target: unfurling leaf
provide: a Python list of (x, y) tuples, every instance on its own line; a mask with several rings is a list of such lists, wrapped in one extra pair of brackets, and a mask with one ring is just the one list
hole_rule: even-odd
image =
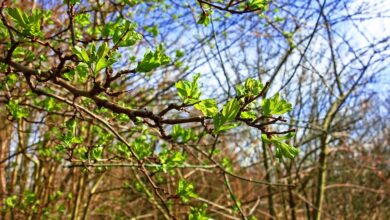
[(28, 115), (28, 113), (26, 109), (20, 106), (18, 101), (14, 100), (10, 100), (6, 106), (7, 106), (7, 108), (11, 114), (13, 118), (18, 119), (26, 118)]
[(149, 51), (146, 53), (145, 54), (142, 60), (138, 63), (137, 70), (139, 72), (149, 72), (163, 65), (165, 65), (169, 63), (170, 62), (170, 58), (164, 53), (164, 49), (162, 45), (160, 44), (157, 48), (155, 52)]
[(268, 138), (267, 135), (263, 134), (262, 135), (262, 140), (266, 143), (268, 143), (274, 145), (276, 148), (276, 156), (281, 159), (284, 157), (292, 159), (293, 158), (299, 154), (299, 150), (296, 148), (288, 144), (283, 142), (283, 140), (286, 140), (292, 138), (295, 134), (296, 133), (292, 132), (282, 137), (276, 137)]
[(207, 117), (211, 117), (215, 116), (218, 112), (218, 108), (217, 105), (216, 100), (212, 99), (205, 99), (194, 105), (194, 107), (201, 111), (202, 111), (203, 115)]
[(278, 92), (274, 97), (268, 99), (264, 99), (262, 102), (262, 106), (263, 114), (264, 116), (273, 115), (281, 115), (285, 113), (290, 111), (292, 109), (292, 105), (285, 100), (284, 99), (280, 99), (279, 94)]
[(222, 113), (222, 115), (226, 121), (234, 120), (236, 117), (240, 109), (240, 105), (236, 98), (234, 98), (230, 100), (223, 106)]
[(88, 54), (85, 48), (80, 48), (82, 47), (75, 46), (72, 50), (75, 55), (82, 61), (86, 63), (89, 63), (90, 59)]
[(200, 76), (200, 74), (196, 74), (193, 78), (193, 81), (191, 82), (186, 80), (182, 80), (175, 83), (175, 87), (176, 87), (178, 94), (185, 104), (193, 104), (199, 102), (200, 100), (201, 93), (198, 86), (198, 80)]
[(185, 203), (190, 202), (188, 201), (192, 198), (196, 198), (198, 197), (196, 193), (194, 191), (194, 185), (191, 183), (183, 179), (181, 179), (180, 181), (179, 179), (178, 187), (176, 191), (177, 195), (180, 196), (181, 200)]
[(172, 131), (172, 136), (174, 139), (183, 143), (186, 143), (191, 140), (196, 141), (198, 138), (196, 134), (190, 129), (185, 129), (183, 128), (179, 125), (174, 125)]
[(197, 23), (200, 24), (202, 24), (207, 27), (208, 26), (210, 22), (210, 18), (208, 14), (204, 13), (201, 13), (201, 14)]

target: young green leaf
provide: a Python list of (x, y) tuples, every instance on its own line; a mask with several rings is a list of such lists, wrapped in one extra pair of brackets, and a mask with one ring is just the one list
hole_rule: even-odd
[(174, 125), (172, 130), (172, 134), (171, 134), (173, 138), (177, 141), (184, 143), (186, 143), (191, 140), (196, 141), (198, 138), (196, 134), (190, 129), (185, 129), (183, 128), (179, 125)]
[(88, 54), (85, 48), (80, 48), (82, 47), (75, 46), (72, 50), (75, 55), (82, 61), (86, 63), (89, 63), (90, 59)]
[(207, 208), (207, 204), (204, 204), (200, 207), (191, 207), (190, 213), (188, 217), (189, 220), (212, 220), (212, 218), (208, 217), (207, 213), (206, 212)]
[(236, 98), (234, 98), (230, 100), (223, 106), (222, 113), (222, 115), (226, 121), (234, 120), (236, 117), (240, 109), (240, 105)]
[(16, 22), (21, 25), (24, 26), (27, 24), (28, 24), (28, 18), (26, 14), (19, 8), (8, 8), (7, 11), (8, 15)]
[(175, 86), (176, 88), (179, 96), (183, 101), (184, 103), (186, 99), (191, 96), (191, 83), (189, 81), (185, 80), (182, 80), (177, 82), (176, 81)]
[(17, 200), (17, 196), (15, 195), (11, 195), (13, 196), (10, 196), (5, 199), (5, 203), (6, 207), (14, 208), (16, 206)]
[(256, 119), (256, 116), (255, 112), (251, 111), (245, 111), (241, 112), (240, 116), (242, 117), (240, 118), (248, 119), (252, 119), (252, 121)]
[(236, 123), (232, 123), (231, 121), (233, 121), (236, 117), (240, 109), (240, 105), (236, 98), (234, 98), (230, 100), (223, 106), (222, 112), (217, 114), (213, 117), (214, 127), (214, 133), (224, 132), (225, 131), (233, 128), (238, 126), (240, 124)]
[(24, 36), (28, 36), (37, 37), (41, 36), (42, 33), (41, 28), (41, 20), (47, 20), (50, 16), (50, 12), (46, 12), (38, 9), (35, 9), (31, 10), (29, 14), (25, 13), (21, 9), (17, 8), (7, 8), (7, 13), (10, 18), (14, 21), (20, 33)]
[(263, 10), (267, 8), (268, 2), (267, 4), (267, 0), (251, 0), (248, 2), (248, 6), (252, 9), (263, 9)]
[(279, 94), (278, 92), (274, 97), (268, 99), (264, 99), (262, 102), (262, 108), (263, 114), (264, 116), (273, 115), (281, 115), (285, 113), (290, 111), (292, 109), (292, 105), (285, 100), (284, 99), (280, 99)]
[(162, 45), (160, 44), (157, 48), (155, 52), (149, 51), (146, 53), (145, 54), (143, 59), (139, 62), (138, 61), (137, 71), (140, 72), (149, 72), (163, 65), (165, 65), (169, 63), (170, 62), (170, 58), (164, 53), (164, 49)]
[(124, 144), (120, 142), (116, 145), (118, 153), (122, 154), (122, 155), (126, 156), (126, 158), (130, 157), (131, 153), (127, 146)]
[(267, 135), (263, 134), (261, 135), (262, 139), (265, 143), (269, 143), (275, 146), (276, 148), (276, 155), (277, 157), (282, 159), (282, 157), (290, 158), (291, 159), (298, 155), (299, 154), (299, 150), (296, 148), (286, 143), (282, 142), (282, 141), (290, 138), (294, 136), (296, 134), (293, 132), (291, 133), (281, 137), (276, 137), (268, 138)]
[(186, 80), (182, 80), (175, 83), (175, 86), (177, 90), (179, 96), (183, 101), (186, 104), (193, 104), (199, 102), (199, 101), (201, 94), (201, 93), (198, 86), (198, 80), (200, 76), (199, 72), (198, 74), (197, 74), (193, 77), (193, 81), (191, 82)]
[(97, 146), (99, 147), (94, 147), (91, 152), (92, 156), (93, 159), (97, 160), (102, 158), (103, 151), (103, 147), (101, 146)]
[(139, 157), (141, 159), (145, 158), (146, 157), (151, 155), (152, 153), (151, 144), (146, 141), (146, 137), (145, 136), (141, 136), (141, 137), (135, 139), (135, 140), (131, 145), (135, 152)]
[(233, 123), (230, 122), (226, 123), (219, 127), (218, 132), (223, 132), (234, 128), (240, 125), (238, 124), (240, 123)]
[(10, 100), (8, 103), (7, 105), (6, 103), (7, 108), (11, 114), (13, 118), (18, 119), (26, 118), (28, 115), (28, 114), (27, 110), (19, 105), (18, 101), (14, 100)]
[(168, 172), (166, 171), (171, 170), (176, 166), (181, 165), (186, 161), (187, 157), (184, 153), (177, 151), (170, 150), (166, 149), (165, 149), (158, 155), (160, 162), (162, 165), (159, 169), (164, 172)]
[(194, 107), (199, 110), (202, 111), (203, 115), (207, 117), (211, 117), (215, 116), (218, 112), (218, 109), (217, 104), (215, 99), (207, 99), (200, 101), (201, 102), (195, 104)]
[(105, 25), (102, 28), (102, 32), (103, 36), (108, 36), (112, 37), (113, 41), (114, 44), (119, 46), (120, 47), (127, 47), (132, 46), (137, 42), (142, 39), (142, 35), (137, 32), (136, 31), (136, 25), (128, 20), (122, 19), (120, 19), (114, 22), (109, 22)]
[(208, 26), (210, 22), (210, 18), (209, 15), (208, 15), (205, 13), (201, 13), (201, 14), (197, 22), (199, 24), (201, 24), (207, 27)]
[(245, 89), (246, 93), (250, 96), (255, 96), (259, 95), (263, 88), (263, 85), (261, 81), (251, 78), (247, 78), (245, 82)]
[(78, 77), (79, 78), (77, 78), (80, 83), (82, 83), (86, 82), (87, 79), (89, 74), (89, 68), (87, 64), (85, 63), (79, 63), (76, 67), (74, 71)]
[(225, 157), (224, 157), (222, 161), (222, 165), (226, 171), (232, 173), (233, 171), (233, 166), (232, 162), (229, 158)]
[(50, 112), (51, 111), (57, 108), (57, 103), (54, 98), (50, 97), (48, 97), (48, 99), (47, 97), (43, 103), (46, 110)]
[(183, 179), (180, 179), (178, 185), (178, 187), (176, 191), (177, 195), (180, 196), (181, 200), (185, 203), (190, 202), (188, 201), (192, 198), (196, 198), (198, 197), (196, 193), (194, 191), (194, 185), (191, 183)]
[(87, 148), (83, 146), (81, 146), (77, 147), (76, 149), (74, 149), (73, 153), (81, 160), (87, 160), (88, 158), (87, 152), (88, 152)]
[(100, 70), (101, 70), (105, 68), (110, 65), (110, 63), (106, 61), (106, 56), (109, 51), (110, 48), (108, 47), (107, 43), (102, 43), (104, 44), (101, 44), (97, 52), (97, 59), (98, 57), (96, 64), (95, 69), (94, 71), (96, 75)]
[(150, 33), (153, 37), (157, 37), (159, 33), (159, 30), (157, 25), (152, 25), (154, 26), (146, 27), (145, 26), (145, 30)]
[(213, 117), (214, 131), (214, 133), (218, 133), (219, 132), (222, 125), (226, 122), (223, 116), (219, 113), (217, 114)]
[(70, 119), (65, 123), (67, 130), (68, 128), (68, 133), (73, 134), (71, 135), (75, 135), (76, 131), (76, 128), (77, 124), (76, 120), (72, 119)]

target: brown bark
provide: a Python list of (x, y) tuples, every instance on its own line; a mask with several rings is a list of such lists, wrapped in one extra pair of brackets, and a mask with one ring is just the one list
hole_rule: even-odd
[(7, 192), (8, 192), (7, 188), (6, 177), (6, 169), (7, 158), (9, 151), (11, 141), (12, 127), (3, 117), (1, 120), (5, 123), (0, 127), (0, 196), (0, 207), (4, 207), (4, 201), (7, 196)]

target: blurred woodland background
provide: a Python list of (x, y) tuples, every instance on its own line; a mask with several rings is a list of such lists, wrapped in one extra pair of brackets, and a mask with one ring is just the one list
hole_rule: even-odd
[[(16, 0), (1, 2), (0, 17), (0, 219), (347, 219), (390, 219), (390, 109), (389, 72), (390, 2), (362, 0), (134, 0), (41, 0), (29, 1)], [(196, 73), (200, 73), (198, 84), (203, 97), (215, 99), (219, 110), (231, 100), (242, 100), (237, 88), (250, 78), (262, 83), (256, 94), (259, 102), (253, 101), (253, 112), (246, 120), (242, 114), (250, 97), (243, 99), (238, 115), (231, 120), (238, 122), (222, 132), (217, 132), (214, 113), (213, 123), (210, 117), (192, 102), (178, 95), (178, 81), (191, 83)], [(292, 105), (291, 111), (277, 116), (267, 116), (261, 101), (278, 94)], [(279, 147), (263, 138), (295, 132), (295, 136)], [(300, 151), (295, 157), (280, 157), (282, 146), (293, 146)]]

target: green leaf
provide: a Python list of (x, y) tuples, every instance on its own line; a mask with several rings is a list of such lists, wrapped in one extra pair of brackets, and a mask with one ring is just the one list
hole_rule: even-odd
[(281, 159), (284, 157), (292, 159), (293, 158), (299, 154), (299, 149), (296, 148), (286, 143), (282, 142), (282, 141), (290, 138), (294, 136), (296, 134), (293, 132), (281, 137), (277, 137), (273, 136), (272, 137), (271, 139), (266, 136), (268, 135), (262, 134), (262, 136), (261, 136), (264, 143), (268, 143), (274, 145), (276, 148), (276, 156)]
[(210, 18), (209, 15), (208, 15), (205, 13), (201, 13), (201, 14), (197, 22), (199, 24), (201, 24), (207, 27), (208, 26), (210, 22)]
[(158, 36), (159, 32), (158, 27), (157, 25), (153, 25), (155, 26), (147, 27), (144, 29), (148, 32), (154, 37)]
[(176, 50), (176, 58), (179, 59), (183, 57), (185, 55), (183, 51), (179, 50)]
[(73, 70), (71, 70), (63, 74), (63, 77), (69, 81), (72, 81), (74, 77), (75, 73), (75, 71)]
[(174, 125), (172, 130), (172, 134), (171, 134), (173, 138), (177, 141), (184, 143), (186, 143), (191, 140), (196, 141), (198, 138), (196, 134), (190, 129), (185, 129), (183, 128), (179, 125)]
[(89, 63), (90, 59), (88, 54), (85, 48), (80, 48), (82, 47), (75, 46), (72, 50), (75, 55), (81, 60), (86, 63)]
[(87, 13), (81, 13), (77, 14), (74, 18), (74, 20), (75, 24), (79, 24), (82, 27), (84, 27), (91, 24), (91, 14)]
[(29, 205), (30, 205), (34, 204), (37, 200), (37, 197), (35, 193), (30, 191), (31, 190), (26, 190), (24, 193), (23, 203), (25, 203)]
[(267, 0), (252, 0), (248, 2), (248, 7), (249, 5), (250, 9), (263, 9), (263, 10), (267, 9), (268, 5)]
[(8, 15), (12, 17), (13, 20), (21, 25), (25, 25), (28, 24), (28, 20), (27, 15), (23, 13), (21, 9), (17, 8), (8, 8), (7, 11)]
[(217, 104), (215, 99), (207, 99), (200, 101), (201, 102), (195, 104), (194, 107), (199, 110), (202, 111), (203, 115), (207, 117), (211, 117), (215, 116), (218, 112), (218, 109)]
[(265, 116), (272, 115), (281, 115), (285, 113), (290, 111), (292, 109), (292, 105), (285, 100), (284, 99), (280, 99), (279, 94), (278, 92), (275, 96), (269, 99), (263, 99), (262, 104), (263, 115)]
[(77, 137), (76, 134), (77, 123), (75, 119), (71, 118), (65, 122), (65, 126), (67, 130), (67, 131), (61, 138), (61, 139), (63, 142), (63, 147), (66, 148), (67, 148), (73, 145), (74, 144), (78, 144), (82, 143), (83, 139), (83, 137)]
[(23, 108), (19, 105), (18, 101), (14, 100), (10, 100), (6, 105), (13, 118), (18, 119), (26, 118), (28, 115), (28, 114), (27, 110)]
[(17, 196), (15, 195), (11, 196), (10, 196), (6, 198), (5, 203), (7, 207), (14, 208), (16, 205), (17, 200)]
[(236, 87), (236, 90), (237, 96), (244, 96), (245, 94), (245, 87), (240, 84), (239, 83)]
[(67, 149), (66, 146), (65, 146), (62, 144), (57, 144), (59, 145), (55, 145), (57, 146), (55, 147), (58, 152), (63, 152)]
[(179, 96), (183, 101), (186, 104), (193, 104), (199, 102), (201, 94), (201, 93), (198, 86), (198, 80), (200, 76), (199, 72), (198, 74), (197, 74), (193, 77), (193, 81), (191, 82), (186, 80), (182, 80), (175, 83), (175, 86), (177, 90)]
[(293, 158), (299, 154), (299, 150), (296, 148), (290, 145), (283, 142), (281, 142), (277, 141), (279, 142), (274, 142), (275, 146), (279, 148), (280, 149), (283, 156), (289, 158)]
[(44, 11), (37, 9), (35, 9), (31, 10), (29, 14), (25, 13), (21, 9), (17, 8), (7, 8), (7, 13), (15, 23), (15, 28), (19, 31), (21, 32), (22, 36), (28, 36), (37, 37), (42, 35), (41, 26), (41, 20), (48, 20), (51, 14), (50, 12)]
[(236, 89), (237, 95), (238, 96), (247, 96), (251, 97), (259, 95), (263, 89), (264, 86), (260, 80), (258, 80), (251, 78), (247, 78), (244, 84), (243, 85), (241, 84), (237, 85)]
[(131, 145), (135, 152), (139, 157), (141, 159), (145, 158), (146, 157), (151, 155), (152, 153), (151, 144), (146, 140), (146, 136), (142, 136), (140, 137), (135, 139), (135, 140)]
[(94, 147), (91, 152), (92, 156), (93, 159), (97, 160), (102, 158), (103, 151), (103, 147), (101, 146), (97, 147)]
[(96, 74), (101, 70), (105, 68), (110, 64), (108, 63), (107, 63), (105, 58), (103, 57), (104, 58), (100, 58), (96, 64), (95, 69), (94, 73), (95, 71), (95, 75)]
[(208, 217), (206, 211), (208, 206), (206, 205), (208, 204), (203, 204), (202, 206), (197, 208), (195, 207), (191, 207), (190, 213), (188, 217), (189, 220), (212, 220), (212, 218)]
[[(118, 58), (116, 52), (112, 53), (108, 56), (110, 48), (106, 42), (105, 42), (100, 45), (96, 51), (96, 47), (94, 43), (90, 44), (88, 51), (84, 48), (82, 48), (75, 46), (72, 50), (74, 53), (81, 61), (76, 67), (76, 71), (79, 71), (81, 74), (81, 81), (83, 82), (87, 77), (90, 69), (96, 77), (99, 71), (115, 63)], [(69, 74), (71, 78), (72, 73)]]
[(126, 123), (130, 121), (130, 117), (129, 119), (128, 115), (121, 113), (120, 115), (119, 113), (118, 119), (117, 117), (118, 121)]
[(183, 80), (175, 83), (175, 86), (177, 90), (179, 96), (185, 103), (185, 101), (189, 96), (190, 98), (191, 87), (191, 83), (189, 81)]
[(18, 81), (18, 75), (15, 73), (13, 73), (6, 76), (6, 83), (10, 86), (11, 86), (15, 85)]
[(100, 59), (104, 58), (107, 54), (110, 48), (109, 47), (106, 42), (105, 42), (101, 44), (98, 49), (97, 54), (97, 58)]
[(234, 98), (230, 100), (223, 106), (222, 113), (222, 115), (226, 121), (234, 120), (235, 119), (237, 115), (240, 110), (240, 105), (236, 98)]
[(149, 51), (146, 53), (145, 54), (143, 59), (139, 62), (138, 61), (137, 71), (140, 72), (149, 72), (163, 65), (165, 65), (169, 63), (170, 62), (170, 58), (164, 53), (164, 49), (162, 45), (160, 44), (157, 48), (155, 52)]
[(196, 193), (194, 191), (194, 185), (191, 183), (183, 179), (180, 179), (178, 185), (178, 187), (176, 191), (177, 195), (180, 196), (181, 200), (185, 203), (190, 202), (188, 201), (192, 198), (196, 198), (198, 197)]
[(220, 128), (225, 122), (225, 120), (223, 116), (220, 113), (216, 114), (213, 118), (214, 128), (214, 132), (217, 133), (218, 133)]
[(124, 144), (120, 142), (120, 143), (117, 144), (117, 151), (121, 154), (126, 156), (127, 158), (130, 157), (131, 153), (127, 146)]
[(83, 83), (87, 80), (89, 73), (89, 68), (87, 64), (85, 63), (80, 63), (76, 66), (75, 71), (75, 72), (78, 77), (79, 82)]
[(86, 160), (88, 159), (87, 154), (88, 151), (86, 147), (82, 146), (77, 147), (76, 149), (74, 149), (73, 153), (81, 160)]
[(282, 141), (290, 139), (294, 137), (295, 136), (295, 132), (289, 132), (289, 133), (283, 136), (278, 136), (274, 135), (273, 134), (272, 139), (278, 141)]
[(76, 129), (77, 123), (75, 119), (70, 119), (65, 123), (67, 130), (68, 128), (68, 132), (70, 132), (70, 134), (74, 135), (76, 133)]
[(108, 37), (108, 36), (112, 37), (113, 41), (114, 44), (119, 46), (120, 47), (125, 47), (132, 46), (137, 42), (142, 39), (142, 35), (137, 32), (136, 31), (136, 25), (133, 23), (127, 20), (123, 19), (120, 19), (115, 22), (109, 22), (105, 25), (102, 28), (102, 35)]
[(200, 78), (200, 74), (198, 73), (194, 75), (193, 80), (191, 84), (191, 92), (190, 92), (192, 100), (193, 99), (199, 99), (201, 95), (201, 93), (198, 87), (198, 79)]
[(219, 127), (218, 132), (223, 132), (229, 130), (238, 126), (239, 126), (239, 123), (226, 123)]
[(245, 90), (247, 94), (251, 96), (255, 96), (259, 95), (263, 88), (263, 85), (261, 81), (251, 78), (247, 78), (245, 82)]
[(168, 172), (166, 171), (171, 170), (175, 167), (179, 165), (181, 165), (186, 161), (187, 157), (184, 153), (177, 151), (165, 149), (161, 152), (160, 152), (158, 157), (162, 166), (158, 169), (164, 172)]
[(241, 112), (240, 116), (245, 119), (250, 119), (254, 120), (256, 119), (256, 115), (255, 112), (251, 111), (245, 111)]
[(50, 97), (49, 96), (46, 100), (45, 98), (44, 105), (45, 109), (50, 112), (51, 111), (57, 108), (56, 102), (54, 98)]
[(227, 172), (232, 173), (233, 171), (233, 166), (232, 162), (229, 158), (225, 157), (224, 157), (222, 161), (222, 165)]
[[(227, 121), (232, 119), (229, 118), (235, 118), (234, 114), (237, 115), (237, 113), (233, 112), (228, 112), (231, 105), (230, 103), (229, 105), (225, 105), (224, 107), (226, 106), (225, 110), (225, 114), (228, 114), (228, 117), (225, 116), (221, 113), (216, 114), (213, 118), (214, 128), (214, 129), (213, 133), (215, 134), (226, 131), (233, 128), (237, 127), (240, 124), (238, 123), (234, 123)], [(232, 107), (236, 108), (234, 106)], [(233, 99), (230, 101), (231, 102)], [(235, 105), (234, 103), (232, 104)]]

